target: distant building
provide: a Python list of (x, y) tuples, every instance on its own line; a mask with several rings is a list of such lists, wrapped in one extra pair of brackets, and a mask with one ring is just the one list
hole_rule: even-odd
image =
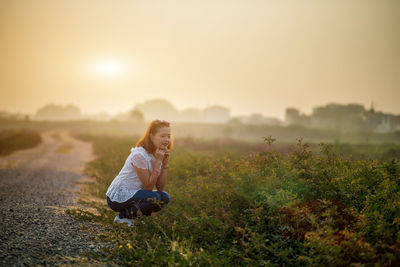
[(175, 121), (177, 120), (179, 116), (178, 112), (174, 106), (168, 101), (163, 99), (151, 99), (153, 100), (149, 100), (144, 103), (140, 103), (135, 105), (134, 110), (138, 110), (139, 111), (144, 115), (144, 119), (147, 121), (151, 121), (157, 119), (164, 119), (170, 121)]
[(193, 108), (188, 108), (183, 110), (179, 113), (179, 114), (178, 120), (181, 122), (202, 122), (203, 118), (202, 117), (202, 113), (199, 109)]
[(311, 126), (315, 128), (323, 128), (339, 130), (344, 131), (356, 131), (362, 129), (362, 124), (365, 124), (364, 119), (365, 109), (363, 105), (357, 104), (349, 104), (345, 105), (332, 103), (327, 104), (329, 105), (323, 106), (319, 106), (314, 108), (312, 113)]
[(284, 124), (287, 125), (296, 125), (307, 126), (311, 126), (311, 122), (312, 118), (311, 116), (305, 114), (301, 114), (299, 110), (294, 108), (287, 108), (285, 114), (285, 120)]
[(247, 124), (264, 125), (282, 125), (282, 121), (276, 118), (270, 117), (266, 117), (261, 114), (257, 113), (255, 113), (248, 116), (241, 116), (237, 118), (243, 123)]
[(366, 113), (366, 119), (368, 126), (368, 128), (374, 132), (379, 133), (387, 133), (396, 131), (400, 131), (400, 115), (386, 114), (382, 112), (377, 112), (372, 108), (367, 112)]
[(285, 112), (285, 120), (286, 124), (292, 125), (295, 124), (299, 123), (300, 119), (300, 113), (298, 109), (294, 108), (287, 108)]
[(225, 123), (229, 121), (230, 117), (230, 110), (227, 108), (220, 106), (216, 105), (205, 108), (203, 111), (203, 120), (204, 122), (213, 123)]

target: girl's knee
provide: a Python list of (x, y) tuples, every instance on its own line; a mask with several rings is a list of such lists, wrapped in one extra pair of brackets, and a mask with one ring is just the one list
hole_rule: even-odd
[(160, 194), (154, 191), (150, 192), (149, 191), (147, 198), (146, 197), (147, 201), (155, 202), (153, 201), (160, 201), (161, 199), (161, 198)]
[(137, 202), (148, 201), (160, 200), (161, 198), (159, 194), (156, 191), (144, 190), (143, 189), (139, 191), (135, 194), (135, 196), (134, 200)]
[(158, 193), (159, 193), (161, 197), (161, 201), (162, 201), (166, 204), (170, 202), (170, 198), (167, 192), (163, 191), (158, 191)]

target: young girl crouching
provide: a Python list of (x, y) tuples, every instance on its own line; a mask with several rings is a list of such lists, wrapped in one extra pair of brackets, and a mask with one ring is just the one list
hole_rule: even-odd
[[(108, 206), (113, 210), (120, 213), (115, 217), (114, 221), (120, 223), (127, 223), (131, 227), (133, 218), (141, 215), (150, 216), (152, 212), (161, 210), (162, 205), (167, 204), (170, 200), (169, 195), (164, 190), (166, 184), (169, 155), (173, 144), (170, 125), (169, 121), (159, 120), (154, 120), (148, 126), (145, 133), (137, 143), (135, 148), (132, 148), (130, 154), (126, 160), (124, 165), (119, 173), (113, 180), (106, 193)], [(157, 191), (152, 191), (155, 186)]]

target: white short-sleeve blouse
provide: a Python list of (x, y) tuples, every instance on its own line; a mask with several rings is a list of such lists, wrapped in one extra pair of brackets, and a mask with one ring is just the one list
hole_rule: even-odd
[(139, 168), (148, 170), (151, 174), (153, 170), (152, 165), (155, 161), (155, 157), (147, 152), (143, 147), (136, 147), (131, 149), (131, 153), (126, 160), (124, 165), (120, 172), (114, 179), (108, 189), (106, 195), (114, 202), (122, 203), (133, 197), (136, 192), (144, 188), (132, 164)]

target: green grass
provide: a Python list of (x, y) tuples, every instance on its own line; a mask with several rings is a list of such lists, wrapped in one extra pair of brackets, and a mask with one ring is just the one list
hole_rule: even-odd
[(17, 150), (32, 148), (36, 146), (41, 143), (41, 137), (39, 133), (35, 131), (31, 130), (24, 129), (22, 130), (6, 130), (0, 131), (0, 156), (8, 155)]
[[(400, 262), (400, 172), (396, 146), (363, 148), (358, 158), (348, 157), (355, 151), (359, 151), (360, 147), (323, 145), (313, 146), (312, 150), (300, 140), (290, 151), (278, 152), (279, 145), (265, 146), (264, 152), (250, 153), (251, 148), (229, 142), (224, 144), (226, 149), (206, 143), (192, 143), (178, 140), (171, 154), (166, 191), (170, 194), (171, 202), (155, 216), (138, 218), (135, 227), (129, 228), (111, 223), (116, 214), (106, 206), (105, 193), (110, 183), (118, 173), (136, 140), (121, 138), (94, 136), (80, 136), (85, 140), (92, 141), (98, 158), (87, 165), (87, 173), (95, 179), (86, 193), (93, 197), (102, 198), (103, 202), (85, 202), (97, 209), (96, 214), (81, 210), (69, 212), (84, 219), (96, 221), (107, 225), (109, 229), (104, 238), (113, 244), (98, 255), (118, 264), (148, 266), (173, 266), (326, 266), (373, 265), (393, 266)], [(370, 149), (369, 157), (361, 157)]]

